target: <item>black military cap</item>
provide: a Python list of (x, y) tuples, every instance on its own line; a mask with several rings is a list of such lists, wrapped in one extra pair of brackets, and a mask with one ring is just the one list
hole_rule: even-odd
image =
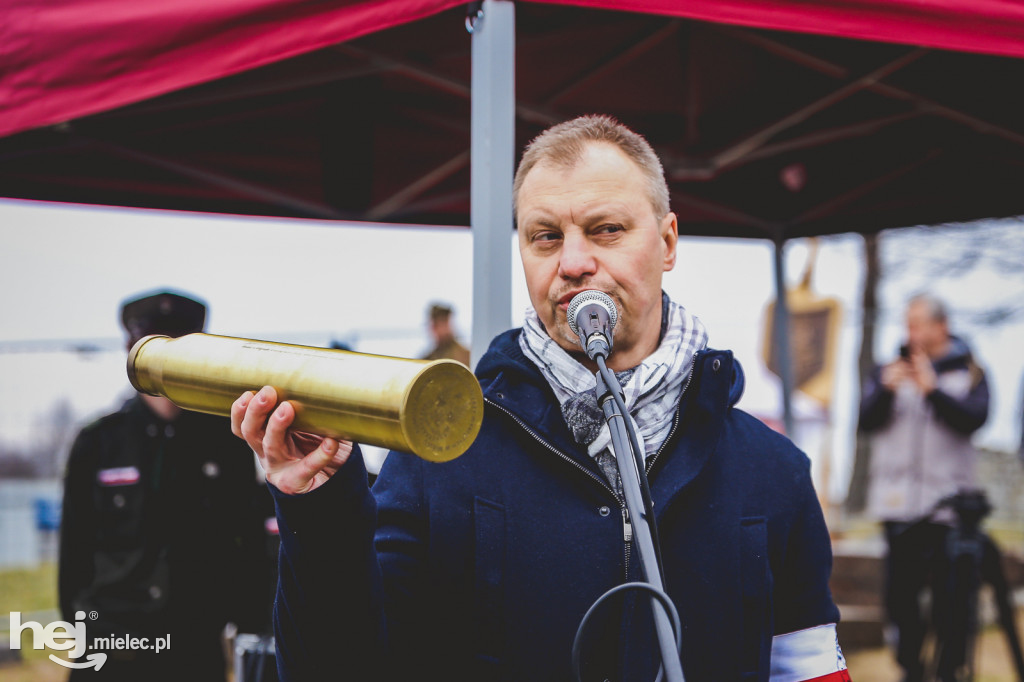
[(131, 298), (122, 303), (121, 310), (122, 323), (129, 336), (129, 347), (145, 335), (158, 334), (176, 337), (195, 332), (203, 332), (206, 316), (206, 305), (199, 300), (169, 291), (158, 291)]

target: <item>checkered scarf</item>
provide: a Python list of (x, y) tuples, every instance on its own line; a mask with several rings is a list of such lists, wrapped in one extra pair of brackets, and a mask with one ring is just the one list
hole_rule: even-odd
[[(674, 416), (696, 352), (706, 347), (708, 338), (703, 324), (694, 316), (663, 294), (663, 316), (661, 337), (658, 348), (639, 365), (615, 374), (623, 388), (626, 408), (634, 422), (634, 428), (645, 459), (657, 451), (670, 433)], [(616, 462), (610, 450), (610, 432), (596, 398), (596, 381), (593, 374), (564, 350), (548, 335), (533, 308), (527, 310), (520, 341), (523, 351), (540, 370), (549, 383), (561, 406), (563, 416), (576, 441), (587, 448), (614, 487), (621, 491)]]

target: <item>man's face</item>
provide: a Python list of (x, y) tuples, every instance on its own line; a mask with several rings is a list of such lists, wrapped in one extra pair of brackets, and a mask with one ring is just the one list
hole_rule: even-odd
[(614, 332), (614, 351), (608, 364), (616, 370), (634, 367), (656, 349), (660, 332), (662, 273), (675, 267), (677, 232), (676, 215), (655, 216), (641, 169), (612, 144), (590, 143), (578, 164), (570, 169), (540, 162), (527, 174), (518, 196), (518, 227), (520, 248), (530, 299), (551, 338), (568, 351), (580, 351), (579, 340), (567, 325), (566, 312), (570, 299), (582, 290), (597, 289), (610, 295), (618, 307), (619, 321)]
[(908, 342), (912, 349), (918, 349), (934, 359), (944, 349), (948, 336), (947, 324), (936, 320), (932, 317), (926, 304), (918, 302), (910, 305), (907, 310), (906, 315)]
[(435, 342), (439, 342), (452, 335), (451, 329), (450, 318), (429, 318), (429, 331)]

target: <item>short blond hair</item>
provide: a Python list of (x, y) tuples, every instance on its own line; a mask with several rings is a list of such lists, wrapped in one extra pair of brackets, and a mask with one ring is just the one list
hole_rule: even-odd
[(647, 181), (649, 198), (656, 216), (660, 219), (670, 212), (669, 190), (660, 160), (646, 139), (608, 115), (587, 115), (557, 124), (546, 130), (529, 143), (525, 150), (516, 172), (513, 187), (514, 209), (518, 217), (518, 195), (527, 174), (539, 163), (550, 163), (560, 167), (571, 168), (579, 162), (587, 145), (591, 143), (606, 143), (614, 145), (638, 166)]

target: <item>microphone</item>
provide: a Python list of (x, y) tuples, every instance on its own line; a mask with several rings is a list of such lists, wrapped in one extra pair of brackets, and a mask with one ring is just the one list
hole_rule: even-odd
[(291, 401), (296, 413), (294, 429), (409, 452), (434, 463), (452, 460), (467, 450), (478, 434), (484, 413), (480, 385), (468, 367), (452, 360), (422, 361), (196, 333), (177, 338), (155, 335), (141, 338), (129, 352), (127, 368), (130, 382), (138, 391), (167, 398), (183, 409), (229, 416), (233, 401), (246, 390), (258, 391), (264, 385), (273, 385), (280, 401)]
[(567, 312), (567, 320), (572, 331), (579, 337), (581, 346), (590, 360), (595, 360), (598, 355), (606, 358), (610, 355), (613, 345), (613, 330), (618, 318), (618, 312), (613, 300), (608, 294), (598, 290), (586, 290), (571, 298)]

